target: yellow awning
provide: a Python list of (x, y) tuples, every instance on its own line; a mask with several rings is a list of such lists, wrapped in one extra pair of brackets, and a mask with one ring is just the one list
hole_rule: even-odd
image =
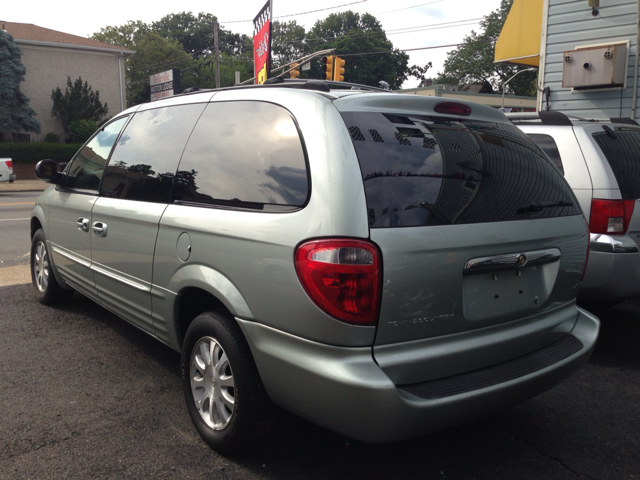
[(494, 62), (499, 63), (506, 63), (516, 65), (539, 67), (539, 61), (543, 5), (543, 0), (514, 0), (504, 25), (495, 46)]

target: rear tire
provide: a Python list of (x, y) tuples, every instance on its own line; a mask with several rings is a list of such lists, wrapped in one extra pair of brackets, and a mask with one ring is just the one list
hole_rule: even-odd
[(228, 454), (252, 447), (264, 437), (273, 423), (273, 408), (262, 384), (249, 347), (239, 326), (226, 311), (220, 310), (203, 313), (195, 318), (189, 327), (185, 336), (182, 352), (182, 375), (184, 395), (192, 422), (201, 437), (210, 447), (219, 452)]
[(32, 240), (30, 265), (32, 282), (37, 299), (42, 303), (46, 305), (51, 305), (68, 301), (73, 296), (73, 290), (63, 289), (57, 281), (53, 272), (49, 254), (44, 233), (42, 229), (38, 229), (35, 233)]

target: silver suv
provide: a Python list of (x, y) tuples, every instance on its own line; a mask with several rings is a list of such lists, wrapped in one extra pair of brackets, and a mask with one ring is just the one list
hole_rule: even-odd
[(329, 429), (366, 442), (388, 442), (417, 436), (495, 412), (543, 392), (575, 372), (592, 354), (599, 328), (598, 319), (575, 306), (589, 247), (587, 226), (571, 189), (532, 142), (495, 109), (468, 103), (358, 89), (337, 91), (320, 82), (290, 83), (196, 92), (128, 109), (98, 131), (60, 174), (52, 161), (41, 161), (37, 175), (55, 184), (39, 198), (31, 220), (33, 281), (36, 295), (45, 305), (66, 299), (76, 290), (182, 353), (182, 380), (188, 411), (199, 434), (212, 448), (228, 452), (249, 446), (269, 429), (274, 404)]
[(627, 119), (614, 119), (603, 121), (570, 118), (559, 112), (543, 111), (538, 113), (508, 114), (509, 119), (538, 144), (557, 167), (572, 188), (589, 223), (590, 233), (590, 250), (587, 267), (579, 298), (586, 301), (617, 302), (629, 298), (640, 297), (640, 208), (635, 207), (640, 198), (640, 126), (634, 121)]

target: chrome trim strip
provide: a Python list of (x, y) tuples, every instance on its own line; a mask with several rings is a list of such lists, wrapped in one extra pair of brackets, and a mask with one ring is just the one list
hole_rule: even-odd
[(136, 282), (128, 279), (97, 266), (95, 264), (90, 267), (94, 272), (99, 273), (110, 278), (137, 289), (141, 291), (150, 292), (151, 288), (150, 287)]
[(91, 262), (86, 260), (81, 259), (81, 258), (71, 254), (59, 248), (52, 244), (52, 248), (54, 252), (59, 254), (64, 257), (72, 261), (88, 268), (92, 267), (91, 266)]
[(609, 235), (590, 233), (590, 249), (593, 251), (608, 253), (638, 253), (639, 251), (637, 244), (633, 240), (626, 236), (618, 236), (614, 237)]
[(466, 263), (463, 271), (463, 275), (479, 274), (503, 270), (520, 269), (525, 267), (550, 263), (557, 261), (561, 258), (561, 253), (559, 249), (555, 248), (541, 250), (490, 256), (471, 259)]

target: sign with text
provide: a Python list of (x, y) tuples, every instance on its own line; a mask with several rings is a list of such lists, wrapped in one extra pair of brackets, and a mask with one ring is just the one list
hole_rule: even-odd
[(152, 102), (158, 100), (170, 97), (181, 92), (180, 83), (180, 69), (173, 69), (167, 71), (155, 74), (150, 76), (150, 89), (151, 93), (150, 98)]
[(253, 40), (254, 44), (254, 70), (256, 79), (255, 84), (261, 84), (268, 79), (271, 66), (271, 29), (272, 7), (272, 1), (268, 0), (254, 20)]

